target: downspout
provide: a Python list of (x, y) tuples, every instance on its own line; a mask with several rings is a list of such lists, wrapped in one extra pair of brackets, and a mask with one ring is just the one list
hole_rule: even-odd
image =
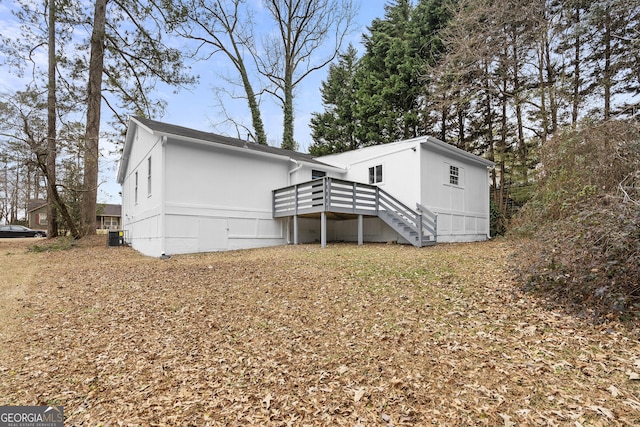
[(167, 136), (163, 136), (161, 142), (161, 176), (160, 207), (160, 214), (161, 244), (161, 256), (164, 256), (166, 253), (166, 234), (167, 230), (165, 228), (165, 212), (166, 190), (166, 145), (168, 140)]
[[(290, 170), (289, 169), (288, 175), (288, 179), (287, 186), (291, 185), (292, 178), (292, 174), (296, 172), (304, 166), (295, 160), (296, 159), (289, 158), (290, 161), (297, 165), (297, 166)], [(290, 240), (291, 231), (290, 229), (291, 225), (291, 221), (287, 219), (287, 244), (291, 244), (291, 238)]]
[(487, 167), (486, 172), (487, 170), (487, 183), (485, 191), (486, 209), (488, 216), (487, 218), (488, 228), (486, 235), (487, 235), (487, 240), (491, 240), (491, 196), (490, 192), (491, 178), (491, 172), (490, 174), (492, 168)]
[(298, 162), (294, 159), (292, 159), (290, 158), (289, 160), (297, 165), (294, 169), (291, 169), (288, 173), (288, 181), (287, 186), (291, 185), (291, 178), (292, 174), (296, 172), (302, 168), (304, 166)]

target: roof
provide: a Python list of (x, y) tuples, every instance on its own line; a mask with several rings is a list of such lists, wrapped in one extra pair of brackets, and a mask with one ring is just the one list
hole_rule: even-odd
[(470, 163), (490, 168), (495, 166), (494, 162), (468, 152), (433, 137), (427, 136), (421, 136), (419, 137), (383, 144), (369, 146), (350, 151), (323, 156), (316, 159), (340, 167), (345, 167), (349, 164), (359, 163), (408, 149), (413, 149), (419, 145), (427, 148), (433, 151), (441, 152), (448, 157), (453, 158)]
[[(98, 203), (98, 216), (116, 216), (120, 217), (122, 208), (120, 204), (110, 204)], [(43, 207), (47, 206), (47, 201), (40, 199), (33, 199), (28, 201), (27, 211), (30, 212), (37, 210)]]
[[(256, 143), (208, 132), (193, 129), (140, 117), (131, 117), (129, 120), (129, 126), (136, 125), (144, 127), (149, 132), (154, 135), (172, 137), (178, 140), (190, 140), (202, 143), (209, 143), (213, 145), (222, 145), (230, 148), (248, 150), (258, 155), (282, 157), (284, 159), (291, 159), (297, 162), (303, 162), (324, 167), (331, 166), (324, 163), (317, 161), (312, 155)], [(118, 182), (122, 183), (131, 148), (132, 141), (130, 139), (133, 137), (127, 132), (124, 148), (118, 173)]]
[(42, 199), (32, 199), (28, 201), (27, 206), (27, 212), (31, 212), (40, 208), (47, 205), (47, 201)]
[[(427, 140), (420, 141), (423, 145), (427, 145), (437, 150), (442, 151), (459, 158), (462, 158), (473, 163), (479, 164), (488, 168), (496, 167), (494, 162), (461, 149), (453, 145), (430, 136), (425, 139)], [(419, 138), (414, 139), (419, 141)]]
[[(225, 147), (236, 150), (248, 150), (255, 154), (270, 157), (280, 157), (317, 166), (324, 169), (333, 168), (343, 171), (351, 156), (362, 156), (366, 153), (364, 160), (367, 156), (383, 154), (410, 146), (422, 145), (456, 158), (487, 167), (494, 167), (495, 163), (432, 137), (425, 136), (384, 144), (371, 146), (352, 151), (317, 157), (304, 153), (264, 145), (239, 139), (193, 129), (140, 117), (130, 117), (129, 122), (129, 129), (133, 126), (141, 126), (153, 135), (170, 137), (180, 141), (189, 141)], [(117, 174), (117, 180), (121, 185), (124, 181), (127, 165), (133, 142), (133, 133), (128, 130)]]
[[(98, 216), (115, 216), (120, 217), (121, 215), (122, 206), (119, 204), (100, 204), (99, 202), (98, 207), (98, 212), (99, 212)], [(102, 210), (101, 207), (105, 207)]]

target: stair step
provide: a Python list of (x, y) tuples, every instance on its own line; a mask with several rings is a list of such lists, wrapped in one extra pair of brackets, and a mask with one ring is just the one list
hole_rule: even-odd
[(405, 239), (416, 247), (436, 245), (435, 237), (422, 235), (421, 237), (419, 233), (407, 219), (395, 212), (384, 210), (378, 212), (378, 217), (379, 217)]

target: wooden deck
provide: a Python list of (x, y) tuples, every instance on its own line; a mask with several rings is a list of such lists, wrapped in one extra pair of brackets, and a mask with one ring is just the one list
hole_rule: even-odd
[(297, 217), (320, 217), (321, 221), (322, 246), (326, 247), (326, 219), (358, 219), (358, 243), (362, 245), (362, 217), (379, 217), (411, 243), (416, 246), (435, 244), (437, 233), (437, 216), (418, 204), (416, 210), (410, 208), (377, 186), (327, 177), (317, 179), (279, 189), (273, 191), (273, 218), (294, 217), (294, 244), (298, 243)]

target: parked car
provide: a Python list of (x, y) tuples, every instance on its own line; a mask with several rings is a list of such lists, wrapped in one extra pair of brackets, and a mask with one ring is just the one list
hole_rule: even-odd
[(15, 237), (46, 237), (46, 231), (42, 230), (34, 230), (23, 226), (17, 225), (5, 225), (0, 227), (0, 238)]

